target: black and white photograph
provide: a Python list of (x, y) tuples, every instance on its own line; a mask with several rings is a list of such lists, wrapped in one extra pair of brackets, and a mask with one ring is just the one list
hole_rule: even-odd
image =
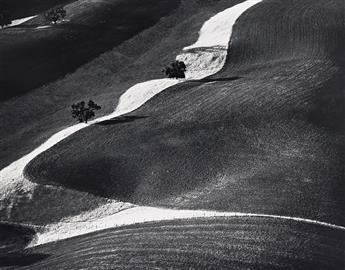
[(345, 270), (345, 0), (0, 0), (0, 270), (226, 270)]

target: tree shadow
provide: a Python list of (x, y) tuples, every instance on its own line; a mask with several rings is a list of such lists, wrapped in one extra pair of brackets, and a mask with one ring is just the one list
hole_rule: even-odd
[(147, 116), (121, 116), (113, 119), (103, 121), (96, 124), (97, 125), (105, 126), (118, 124), (132, 122), (139, 119), (143, 119), (149, 117)]
[(41, 253), (32, 254), (24, 252), (18, 252), (16, 253), (0, 254), (0, 267), (19, 266), (29, 266), (50, 256), (49, 254), (45, 254)]
[(188, 82), (209, 82), (226, 81), (231, 81), (240, 79), (242, 77), (236, 76), (232, 77), (228, 77), (220, 78), (207, 78), (196, 80), (191, 80)]

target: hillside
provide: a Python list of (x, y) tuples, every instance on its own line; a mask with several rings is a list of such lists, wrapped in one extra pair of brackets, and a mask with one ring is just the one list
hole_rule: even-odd
[[(113, 111), (121, 96), (129, 87), (138, 82), (163, 76), (161, 72), (162, 65), (170, 62), (181, 52), (182, 48), (193, 43), (198, 38), (198, 33), (204, 22), (217, 13), (237, 3), (237, 1), (189, 1), (184, 3), (168, 17), (163, 19), (156, 25), (111, 51), (101, 56), (67, 77), (48, 86), (34, 91), (24, 96), (7, 102), (0, 110), (3, 123), (8, 125), (6, 129), (1, 129), (2, 135), (1, 139), (2, 155), (0, 160), (6, 165), (33, 150), (50, 136), (58, 131), (63, 131), (66, 126), (76, 124), (70, 114), (70, 104), (77, 100), (91, 98), (102, 105), (102, 113), (105, 114)], [(0, 195), (1, 201), (1, 218), (7, 220), (44, 224), (55, 222), (64, 217), (77, 214), (84, 211), (91, 210), (101, 205), (109, 203), (109, 199), (83, 192), (53, 186), (37, 185), (26, 180), (21, 174), (21, 166), (26, 165), (19, 162), (19, 164), (11, 164), (7, 174), (3, 169), (0, 173), (2, 178)], [(128, 206), (111, 201), (110, 213)], [(126, 58), (128, 61), (119, 61)], [(42, 208), (38, 211), (37, 207)]]
[(0, 129), (0, 146), (3, 150), (0, 154), (0, 168), (4, 167), (34, 149), (57, 131), (75, 123), (70, 114), (70, 105), (79, 100), (91, 98), (102, 105), (102, 115), (112, 112), (118, 101), (119, 96), (131, 86), (136, 83), (164, 76), (161, 72), (162, 67), (173, 60), (182, 48), (194, 42), (197, 37), (197, 33), (204, 21), (217, 12), (222, 10), (240, 1), (189, 1), (184, 3), (169, 16), (162, 19), (157, 24), (104, 54), (80, 68), (75, 72), (58, 81), (31, 92), (23, 96), (0, 103), (0, 113), (2, 124), (6, 129)]
[(341, 48), (345, 45), (345, 9), (340, 0), (300, 1), (266, 0), (244, 13), (235, 25), (226, 64), (222, 71), (205, 81), (192, 81), (176, 85), (159, 94), (137, 110), (126, 117), (132, 121), (116, 119), (88, 127), (69, 137), (35, 158), (26, 168), (26, 175), (32, 182), (70, 188), (107, 198), (118, 199), (138, 204), (179, 208), (206, 209), (299, 216), (344, 225), (344, 122), (344, 53)]
[[(202, 218), (198, 219), (166, 221), (133, 225), (115, 229), (111, 229), (44, 245), (28, 249), (28, 254), (32, 256), (36, 254), (47, 254), (45, 258), (19, 269), (99, 269), (316, 269), (341, 269), (344, 264), (344, 232), (292, 222), (284, 222), (267, 219), (247, 218)], [(17, 263), (22, 262), (18, 258)]]
[(174, 11), (179, 6), (180, 0), (166, 1), (151, 0), (145, 2), (137, 0), (109, 0), (105, 1), (79, 0), (65, 6), (67, 14), (64, 22), (57, 25), (47, 25), (42, 15), (16, 27), (2, 29), (0, 33), (0, 82), (1, 92), (0, 101), (23, 94), (31, 90), (53, 81), (75, 70), (104, 52), (109, 50), (157, 23), (163, 17)]

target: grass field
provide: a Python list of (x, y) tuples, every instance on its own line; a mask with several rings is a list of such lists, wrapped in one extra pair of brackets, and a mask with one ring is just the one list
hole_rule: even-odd
[[(343, 55), (345, 11), (341, 1), (275, 1), (265, 1), (241, 16), (234, 29), (227, 63), (223, 70), (208, 81), (188, 82), (167, 89), (129, 116), (140, 117), (135, 121), (95, 125), (78, 132), (37, 157), (26, 167), (26, 175), (34, 182), (62, 186), (88, 192), (108, 198), (114, 198), (144, 205), (274, 214), (304, 217), (344, 225), (344, 143)], [(235, 76), (239, 76), (239, 80), (231, 80)], [(263, 15), (268, 13), (273, 13), (268, 17)]]
[(31, 256), (38, 254), (45, 254), (46, 258), (22, 268), (18, 269), (93, 269), (266, 269), (343, 269), (344, 263), (344, 232), (310, 225), (260, 218), (199, 218), (201, 219), (178, 220), (127, 226), (122, 228), (106, 230), (32, 248), (27, 251)]

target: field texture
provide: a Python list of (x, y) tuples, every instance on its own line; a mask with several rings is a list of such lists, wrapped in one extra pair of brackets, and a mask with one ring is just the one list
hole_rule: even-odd
[[(73, 238), (28, 249), (26, 257), (41, 254), (42, 259), (25, 267), (17, 269), (49, 269), (53, 270), (74, 269), (266, 269), (328, 269), (343, 269), (345, 256), (344, 249), (344, 232), (311, 225), (300, 224), (293, 222), (284, 222), (268, 219), (258, 218), (199, 218), (201, 219), (178, 220), (127, 226), (120, 229), (112, 229)], [(16, 264), (23, 264), (19, 258)]]
[[(222, 71), (208, 80), (189, 82), (167, 89), (129, 116), (130, 122), (117, 119), (89, 127), (73, 135), (37, 157), (26, 167), (26, 175), (34, 182), (67, 187), (91, 193), (106, 198), (114, 198), (139, 204), (171, 207), (261, 213), (304, 217), (337, 224), (344, 225), (344, 106), (344, 53), (342, 49), (345, 43), (345, 8), (341, 0), (298, 1), (266, 0), (241, 16), (234, 29), (227, 63)], [(234, 75), (241, 78), (233, 81)]]

